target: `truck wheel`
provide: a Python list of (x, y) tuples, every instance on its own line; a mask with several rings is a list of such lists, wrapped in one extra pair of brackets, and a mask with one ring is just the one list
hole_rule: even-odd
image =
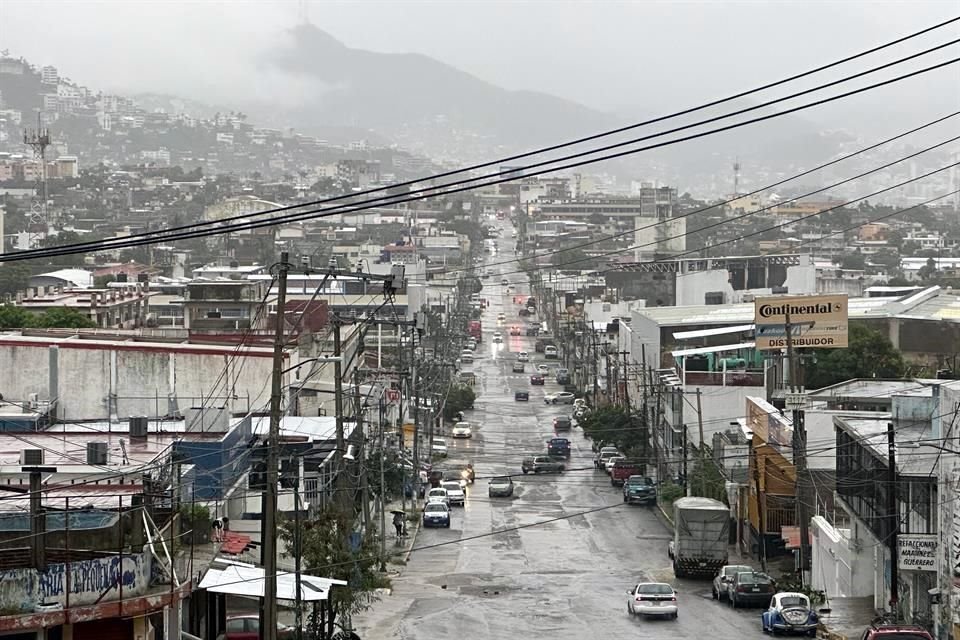
[(527, 469), (523, 469), (522, 472), (525, 476), (528, 472), (528, 470)]

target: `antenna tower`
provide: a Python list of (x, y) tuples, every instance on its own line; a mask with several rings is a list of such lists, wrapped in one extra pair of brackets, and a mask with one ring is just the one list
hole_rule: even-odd
[(741, 165), (737, 157), (733, 165), (734, 177), (734, 198), (739, 197), (739, 181)]
[(48, 196), (46, 150), (51, 144), (49, 129), (43, 127), (40, 114), (38, 113), (37, 129), (25, 129), (24, 134), (24, 144), (32, 148), (35, 160), (39, 165), (38, 179), (36, 188), (37, 192), (31, 205), (30, 224), (31, 235), (29, 239), (31, 247), (33, 243), (33, 232), (38, 228), (42, 228), (44, 233), (48, 232), (50, 223), (47, 210)]

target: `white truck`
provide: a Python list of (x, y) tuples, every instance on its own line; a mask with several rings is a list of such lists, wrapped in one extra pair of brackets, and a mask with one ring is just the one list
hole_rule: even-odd
[(694, 577), (713, 577), (722, 566), (728, 563), (730, 516), (729, 508), (721, 502), (709, 498), (697, 497), (684, 497), (674, 501), (674, 521), (675, 531), (672, 551), (674, 573), (677, 578)]

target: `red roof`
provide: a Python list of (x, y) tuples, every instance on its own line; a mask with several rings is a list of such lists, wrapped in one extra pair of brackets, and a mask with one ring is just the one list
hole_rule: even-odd
[(224, 531), (224, 541), (220, 548), (220, 552), (233, 555), (238, 555), (242, 553), (251, 542), (251, 537), (249, 536), (229, 531)]

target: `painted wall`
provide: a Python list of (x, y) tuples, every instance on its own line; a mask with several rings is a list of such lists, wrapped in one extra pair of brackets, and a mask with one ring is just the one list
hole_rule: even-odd
[(865, 597), (873, 594), (873, 551), (856, 551), (851, 543), (849, 530), (833, 528), (827, 520), (820, 516), (815, 516), (811, 522), (811, 531), (814, 538), (811, 548), (811, 581), (814, 589), (825, 591), (830, 598), (843, 597)]
[(69, 564), (69, 581), (66, 564), (50, 564), (45, 572), (39, 572), (31, 568), (15, 569), (0, 572), (0, 609), (6, 612), (15, 611), (32, 612), (36, 605), (56, 603), (67, 605), (67, 591), (69, 582), (69, 603), (70, 607), (94, 604), (99, 598), (101, 603), (119, 599), (121, 583), (124, 598), (143, 595), (150, 587), (151, 567), (151, 556), (147, 553), (124, 555), (122, 559), (115, 557), (76, 562)]

